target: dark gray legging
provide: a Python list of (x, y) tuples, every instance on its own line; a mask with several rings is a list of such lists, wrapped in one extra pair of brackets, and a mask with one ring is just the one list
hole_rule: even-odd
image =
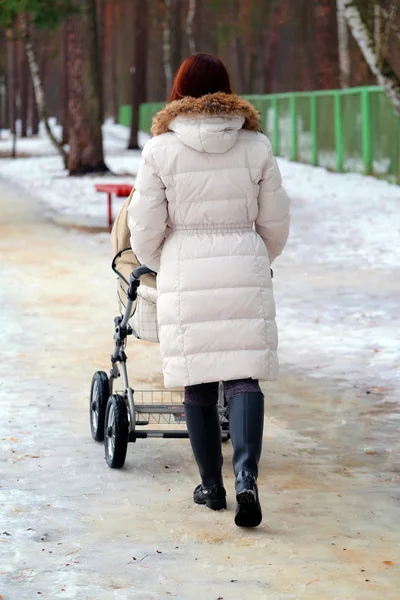
[[(185, 404), (195, 406), (201, 406), (203, 407), (216, 405), (218, 401), (218, 383), (205, 383), (207, 384), (202, 384), (185, 387), (184, 402)], [(258, 380), (248, 379), (241, 379), (232, 381), (224, 382), (224, 389), (226, 398), (229, 403), (230, 398), (243, 393), (261, 393), (261, 391)]]

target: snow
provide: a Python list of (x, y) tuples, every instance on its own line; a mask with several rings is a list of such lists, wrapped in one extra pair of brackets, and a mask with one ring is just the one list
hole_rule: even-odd
[[(9, 132), (3, 132), (0, 138), (0, 175), (12, 180), (44, 202), (49, 213), (55, 215), (65, 223), (75, 223), (82, 225), (101, 227), (107, 224), (106, 196), (95, 191), (94, 187), (96, 183), (125, 183), (133, 185), (140, 162), (140, 152), (126, 150), (130, 133), (126, 127), (107, 121), (103, 128), (105, 153), (111, 173), (103, 176), (88, 176), (81, 178), (71, 178), (64, 169), (60, 157), (55, 152), (42, 127), (37, 138), (17, 139), (17, 152), (25, 158), (1, 158), (1, 155), (11, 151), (11, 136)], [(115, 215), (125, 199), (114, 199), (113, 206)], [(52, 126), (56, 135), (60, 138), (61, 130), (53, 121)], [(140, 140), (144, 144), (146, 136), (142, 134)]]
[[(283, 256), (274, 264), (282, 369), (290, 368), (313, 377), (334, 378), (342, 385), (355, 385), (363, 389), (384, 391), (390, 399), (399, 387), (400, 359), (400, 313), (398, 309), (400, 293), (400, 188), (386, 182), (356, 174), (340, 174), (279, 159), (284, 184), (292, 199), (292, 226), (290, 239)], [(140, 162), (140, 152), (125, 150), (129, 133), (125, 127), (108, 122), (103, 126), (106, 160), (113, 173), (100, 177), (69, 178), (43, 133), (38, 139), (18, 140), (18, 150), (31, 157), (15, 159), (0, 158), (0, 175), (18, 184), (42, 201), (49, 213), (65, 222), (98, 226), (106, 226), (106, 197), (95, 192), (94, 183), (115, 181), (133, 184)], [(10, 137), (3, 132), (0, 144), (0, 154), (10, 150)], [(121, 204), (123, 200), (115, 201), (114, 212)]]

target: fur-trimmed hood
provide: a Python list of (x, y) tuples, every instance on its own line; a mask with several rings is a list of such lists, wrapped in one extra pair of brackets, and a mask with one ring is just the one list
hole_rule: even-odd
[(178, 117), (190, 117), (194, 118), (205, 117), (244, 117), (243, 129), (254, 131), (260, 131), (260, 116), (257, 110), (246, 100), (234, 94), (216, 93), (206, 95), (199, 98), (186, 97), (181, 100), (174, 101), (166, 105), (166, 107), (156, 114), (153, 120), (151, 131), (152, 136), (157, 136), (171, 131), (170, 126), (173, 121)]
[(199, 152), (214, 153), (225, 153), (236, 144), (241, 128), (255, 132), (260, 131), (260, 120), (259, 115), (255, 108), (247, 101), (238, 96), (221, 93), (217, 93), (204, 96), (198, 99), (187, 97), (170, 103), (153, 118), (152, 135), (157, 136), (170, 132), (174, 132), (181, 142)]

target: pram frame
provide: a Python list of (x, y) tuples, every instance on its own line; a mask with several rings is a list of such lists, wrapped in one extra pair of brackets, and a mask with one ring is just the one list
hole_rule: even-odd
[[(96, 372), (93, 377), (90, 401), (90, 415), (92, 424), (94, 411), (104, 419), (104, 433), (102, 422), (97, 422), (92, 429), (92, 436), (97, 441), (104, 441), (107, 464), (113, 468), (120, 468), (124, 465), (127, 444), (142, 439), (153, 438), (184, 439), (189, 437), (188, 431), (181, 429), (145, 429), (141, 430), (137, 427), (149, 425), (149, 421), (140, 420), (140, 415), (181, 415), (183, 411), (182, 404), (145, 404), (135, 403), (135, 390), (130, 387), (127, 366), (127, 356), (125, 352), (128, 337), (132, 335), (138, 337), (129, 323), (134, 305), (137, 299), (140, 280), (144, 275), (153, 274), (151, 270), (144, 266), (139, 266), (131, 274), (128, 281), (122, 278), (127, 285), (127, 301), (123, 313), (114, 319), (114, 350), (111, 356), (111, 368), (108, 376), (103, 372)], [(117, 435), (108, 422), (108, 416), (111, 412), (110, 404), (115, 400), (126, 407), (128, 432), (118, 440), (120, 459), (114, 460), (115, 439)], [(222, 384), (220, 384), (218, 401), (221, 426), (221, 434), (223, 442), (229, 440), (229, 424), (227, 407)], [(107, 410), (99, 411), (99, 407), (92, 396), (98, 392), (97, 385), (103, 385), (103, 401), (106, 394)], [(115, 383), (118, 378), (122, 378), (122, 390), (115, 392)], [(121, 452), (121, 446), (126, 450)], [(111, 443), (112, 436), (114, 441)]]

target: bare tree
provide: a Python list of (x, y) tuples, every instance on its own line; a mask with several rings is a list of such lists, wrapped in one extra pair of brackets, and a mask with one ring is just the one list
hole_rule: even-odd
[(147, 2), (142, 2), (142, 0), (134, 0), (134, 22), (133, 26), (134, 36), (134, 47), (132, 71), (132, 114), (130, 138), (129, 142), (128, 149), (139, 149), (139, 142), (138, 138), (139, 128), (139, 119), (140, 105), (147, 100), (147, 56), (148, 34), (148, 11)]
[(16, 134), (17, 105), (16, 101), (17, 91), (17, 67), (16, 54), (16, 20), (14, 17), (11, 29), (7, 29), (7, 80), (8, 102), (8, 116), (9, 128), (12, 134)]
[(271, 93), (273, 90), (273, 72), (277, 57), (277, 52), (281, 27), (286, 21), (288, 14), (288, 0), (283, 0), (280, 2), (276, 2), (274, 8), (271, 21), (270, 33), (267, 39), (266, 53), (264, 67), (264, 93)]
[(169, 94), (172, 87), (173, 76), (171, 56), (171, 23), (170, 19), (171, 15), (171, 0), (164, 0), (164, 4), (165, 8), (164, 12), (163, 33), (163, 60), (166, 85)]
[(316, 32), (316, 50), (318, 58), (317, 65), (318, 89), (334, 89), (340, 86), (340, 77), (339, 66), (337, 21), (335, 16), (336, 8), (335, 0), (314, 0), (315, 12), (315, 16), (317, 25)]
[(193, 24), (195, 19), (196, 13), (196, 0), (189, 0), (188, 7), (186, 22), (186, 33), (188, 41), (189, 49), (190, 53), (192, 54), (196, 53), (196, 45), (193, 30)]
[(172, 0), (170, 15), (171, 22), (170, 26), (171, 30), (171, 59), (172, 77), (175, 74), (181, 62), (182, 42), (182, 0)]
[(84, 33), (83, 40), (85, 57), (84, 62), (84, 89), (86, 117), (90, 132), (90, 138), (88, 147), (86, 149), (86, 154), (89, 158), (88, 163), (83, 167), (93, 172), (104, 172), (108, 171), (104, 161), (102, 134), (103, 112), (101, 69), (99, 51), (99, 42), (96, 0), (84, 0), (82, 3), (82, 18), (81, 23)]
[(28, 114), (29, 95), (30, 85), (30, 76), (29, 65), (24, 48), (19, 44), (19, 62), (20, 102), (21, 138), (27, 138)]
[(382, 48), (382, 13), (381, 8), (379, 4), (374, 4), (374, 34), (375, 46), (376, 52), (379, 57), (381, 56)]
[(343, 0), (337, 0), (337, 12), (338, 34), (338, 48), (339, 56), (340, 78), (341, 87), (346, 88), (350, 86), (351, 63), (349, 51), (349, 35), (347, 23), (344, 11), (344, 7)]
[(343, 0), (343, 9), (349, 26), (353, 36), (357, 42), (364, 57), (371, 70), (375, 76), (379, 84), (383, 86), (388, 97), (395, 109), (400, 115), (400, 81), (391, 65), (385, 57), (380, 58), (376, 51), (373, 35), (372, 34), (363, 20), (355, 0)]
[(119, 18), (118, 5), (116, 2), (112, 2), (110, 8), (110, 29), (111, 33), (110, 48), (110, 66), (111, 92), (112, 115), (116, 123), (118, 119), (118, 88), (117, 65), (117, 37), (116, 32), (119, 25)]
[(68, 144), (68, 110), (69, 94), (68, 71), (68, 33), (66, 24), (64, 24), (62, 28), (60, 57), (61, 59), (60, 70), (62, 75), (61, 86), (61, 99), (62, 103), (61, 108), (61, 122), (63, 131), (62, 134), (62, 144)]
[(81, 17), (74, 15), (69, 17), (67, 22), (68, 42), (69, 116), (69, 137), (70, 149), (68, 161), (68, 168), (70, 175), (80, 175), (88, 173), (103, 173), (108, 170), (104, 160), (101, 125), (101, 111), (100, 92), (101, 88), (99, 80), (97, 42), (97, 24), (95, 0), (84, 0), (83, 11)]
[(21, 32), (30, 68), (33, 84), (36, 102), (40, 119), (43, 121), (47, 133), (50, 140), (62, 158), (65, 166), (67, 165), (68, 156), (61, 142), (55, 136), (50, 126), (48, 113), (40, 71), (33, 44), (27, 16), (24, 13), (21, 17)]

